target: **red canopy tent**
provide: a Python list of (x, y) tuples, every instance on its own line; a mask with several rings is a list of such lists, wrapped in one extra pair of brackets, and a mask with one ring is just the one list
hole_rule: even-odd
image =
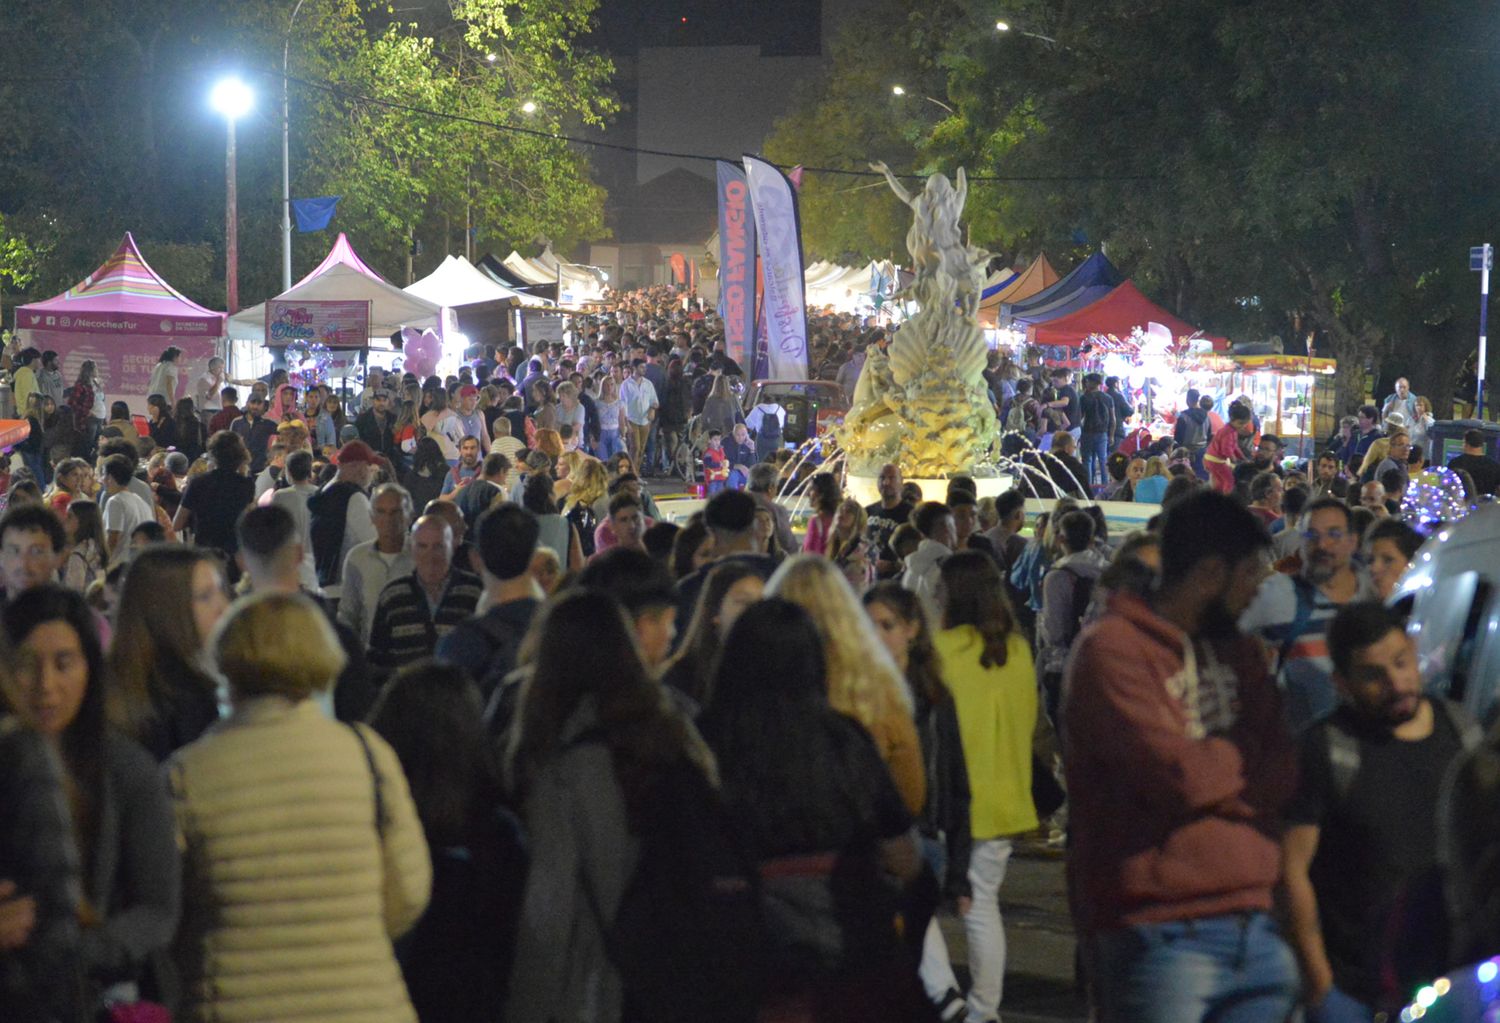
[[(1029, 326), (1027, 330), (1027, 341), (1035, 345), (1078, 347), (1092, 334), (1113, 334), (1123, 338), (1137, 327), (1145, 328), (1152, 321), (1167, 327), (1174, 338), (1203, 334), (1199, 329), (1189, 324), (1152, 302), (1131, 282), (1127, 280), (1101, 299), (1058, 319)], [(1230, 345), (1226, 338), (1204, 335), (1215, 351), (1227, 351)]]

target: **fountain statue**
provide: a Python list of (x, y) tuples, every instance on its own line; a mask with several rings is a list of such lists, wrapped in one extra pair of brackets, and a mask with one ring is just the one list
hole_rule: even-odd
[(945, 175), (932, 174), (918, 194), (909, 193), (882, 162), (871, 167), (885, 175), (893, 191), (913, 210), (913, 222), (906, 239), (915, 270), (915, 281), (902, 293), (916, 302), (920, 310), (897, 329), (887, 349), (870, 348), (838, 438), (851, 476), (874, 477), (885, 462), (896, 462), (908, 477), (940, 479), (956, 474), (994, 475), (994, 452), (1000, 431), (982, 374), (988, 350), (976, 317), (990, 254), (965, 243), (959, 223), (968, 192), (965, 171), (958, 170), (956, 189)]

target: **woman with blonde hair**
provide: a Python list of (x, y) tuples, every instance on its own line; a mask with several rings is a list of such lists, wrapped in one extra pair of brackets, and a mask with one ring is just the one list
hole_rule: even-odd
[(177, 752), (167, 769), (177, 820), (187, 901), (175, 948), (185, 987), (185, 1017), (190, 1020), (247, 1021), (297, 1016), (408, 1023), (416, 1018), (390, 942), (416, 924), (430, 899), (431, 867), (426, 841), (399, 759), (372, 728), (333, 721), (314, 697), (328, 691), (345, 666), (345, 655), (328, 619), (311, 599), (301, 594), (265, 593), (245, 597), (231, 608), (212, 637), (213, 659), (228, 685), (231, 713), (199, 741)]
[(1420, 448), (1423, 458), (1429, 462), (1434, 462), (1433, 453), (1429, 446), (1429, 432), (1434, 423), (1430, 399), (1420, 395), (1415, 398), (1415, 417), (1409, 427), (1411, 442), (1414, 449)]
[(1356, 473), (1362, 483), (1368, 483), (1375, 479), (1377, 467), (1390, 456), (1391, 440), (1387, 437), (1379, 437), (1372, 442)]
[(569, 453), (577, 456), (568, 474), (569, 485), (563, 505), (563, 514), (574, 527), (579, 537), (584, 559), (591, 558), (595, 551), (594, 533), (600, 521), (598, 507), (603, 501), (607, 514), (607, 474), (601, 461), (578, 451)]
[(1134, 484), (1132, 501), (1139, 503), (1160, 504), (1171, 477), (1165, 459), (1158, 455), (1145, 460), (1145, 476)]
[(925, 802), (925, 773), (906, 683), (839, 567), (826, 557), (799, 554), (785, 561), (770, 579), (765, 595), (782, 597), (806, 609), (823, 639), (830, 706), (860, 722), (873, 738), (909, 811), (918, 813)]
[(208, 640), (227, 603), (222, 563), (209, 551), (183, 545), (157, 545), (141, 550), (130, 563), (120, 593), (109, 657), (114, 682), (112, 714), (117, 726), (140, 741), (159, 761), (197, 738), (218, 719), (217, 685), (204, 658)]

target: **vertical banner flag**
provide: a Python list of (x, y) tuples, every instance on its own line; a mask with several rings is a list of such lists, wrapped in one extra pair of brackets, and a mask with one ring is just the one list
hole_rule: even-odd
[(759, 325), (764, 336), (765, 358), (763, 367), (757, 350), (756, 379), (806, 380), (808, 365), (804, 269), (797, 201), (791, 182), (776, 167), (762, 159), (746, 154), (744, 163), (755, 221), (758, 250), (761, 258), (764, 292)]
[(719, 262), (719, 314), (724, 324), (727, 355), (744, 367), (753, 351), (756, 315), (754, 267), (756, 230), (750, 207), (745, 173), (739, 166), (723, 161), (716, 161), (718, 213), (720, 243)]

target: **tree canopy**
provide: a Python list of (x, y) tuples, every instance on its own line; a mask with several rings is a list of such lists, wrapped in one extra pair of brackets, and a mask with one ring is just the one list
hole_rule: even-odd
[[(15, 54), (33, 55), (0, 81), (0, 103), (9, 123), (0, 136), (0, 208), (10, 228), (40, 252), (30, 290), (37, 295), (65, 288), (95, 267), (125, 229), (133, 230), (153, 263), (174, 262), (174, 283), (200, 302), (223, 308), (224, 123), (205, 103), (209, 85), (221, 74), (238, 71), (256, 92), (256, 108), (237, 125), (240, 289), (248, 304), (281, 290), (281, 49), (288, 44), (291, 195), (343, 197), (330, 232), (294, 235), (294, 272), (303, 273), (327, 250), (334, 230), (346, 230), (367, 260), (398, 283), (463, 247), (463, 231), (471, 225), (479, 251), (529, 245), (543, 231), (561, 247), (604, 236), (603, 195), (578, 149), (549, 135), (603, 124), (618, 108), (608, 88), (614, 68), (608, 59), (581, 46), (597, 0), (459, 0), (412, 9), (369, 0), (305, 0), (291, 23), (296, 0), (165, 0), (147, 5), (119, 0), (81, 0), (63, 6), (38, 0), (12, 0), (0, 15), (0, 29)], [(428, 254), (408, 264), (414, 241)]]
[[(1407, 374), (1443, 415), (1477, 331), (1477, 283), (1468, 269), (1467, 248), (1485, 240), (1500, 215), (1500, 135), (1491, 98), (1500, 86), (1500, 30), (1480, 8), (1450, 0), (1427, 3), (1165, 0), (1125, 5), (1018, 0), (1004, 9), (1009, 32), (997, 31), (995, 6), (971, 0), (901, 5), (885, 34), (929, 58), (942, 79), (929, 94), (953, 109), (924, 126), (906, 168), (1032, 179), (975, 184), (967, 214), (975, 241), (997, 252), (1030, 251), (1077, 237), (1108, 244), (1110, 255), (1149, 293), (1179, 314), (1245, 341), (1280, 335), (1294, 352), (1313, 331), (1322, 352), (1340, 358), (1340, 404), (1358, 400), (1365, 365)], [(825, 90), (780, 127), (782, 162), (811, 162), (792, 144), (813, 109), (830, 116), (842, 97), (840, 79), (878, 62), (878, 41), (839, 64)], [(824, 221), (809, 215), (810, 248), (819, 251)], [(868, 155), (884, 157), (885, 136), (876, 132)]]

